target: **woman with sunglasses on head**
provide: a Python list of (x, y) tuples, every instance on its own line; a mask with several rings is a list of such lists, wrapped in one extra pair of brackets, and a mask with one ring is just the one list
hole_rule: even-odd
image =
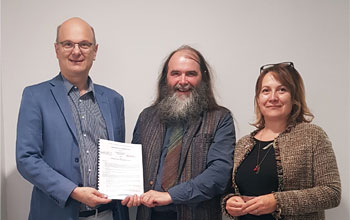
[(224, 197), (222, 204), (224, 212), (233, 219), (246, 220), (261, 219), (268, 220), (274, 219), (297, 220), (320, 220), (325, 219), (325, 210), (339, 205), (341, 194), (340, 180), (336, 160), (331, 143), (326, 134), (319, 126), (310, 123), (313, 117), (306, 104), (303, 80), (291, 61), (283, 63), (265, 65), (260, 68), (260, 75), (257, 80), (255, 91), (255, 104), (256, 120), (254, 125), (257, 129), (250, 134), (240, 139), (236, 145), (234, 159), (232, 192)]

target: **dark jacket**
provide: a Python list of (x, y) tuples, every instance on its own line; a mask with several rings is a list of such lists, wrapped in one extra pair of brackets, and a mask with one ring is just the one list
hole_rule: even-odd
[[(186, 133), (184, 134), (179, 167), (180, 172), (177, 178), (177, 184), (182, 183), (190, 180), (201, 174), (204, 170), (208, 168), (208, 160), (207, 155), (215, 137), (217, 131), (222, 126), (224, 118), (229, 116), (231, 125), (233, 125), (233, 121), (229, 111), (221, 106), (219, 109), (209, 112), (204, 112), (199, 119), (190, 125)], [(135, 140), (135, 134), (133, 143), (141, 143), (143, 150), (144, 182), (145, 192), (154, 188), (155, 183), (166, 129), (165, 125), (161, 122), (156, 107), (152, 106), (144, 110), (140, 115), (137, 127), (135, 129), (139, 135)], [(176, 204), (178, 219), (185, 220), (218, 220), (222, 218), (220, 207), (220, 197), (224, 190), (220, 191), (216, 190), (215, 195), (211, 199), (190, 205), (186, 204)], [(218, 175), (224, 175), (230, 178), (230, 169), (232, 165), (233, 148), (235, 143), (234, 134), (234, 127), (230, 132), (229, 144), (230, 151), (226, 153), (231, 155), (227, 161), (225, 161), (226, 165)], [(151, 209), (144, 206), (138, 207), (137, 220), (145, 220), (150, 219)], [(227, 186), (228, 182), (225, 182), (223, 189)]]

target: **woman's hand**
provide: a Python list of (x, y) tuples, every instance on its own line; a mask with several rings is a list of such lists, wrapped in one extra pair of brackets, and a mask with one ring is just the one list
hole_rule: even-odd
[(226, 209), (228, 213), (232, 216), (241, 216), (246, 214), (248, 213), (243, 211), (243, 210), (245, 207), (245, 203), (243, 199), (239, 196), (234, 196), (230, 198), (226, 201)]
[(264, 195), (256, 197), (246, 202), (242, 210), (243, 213), (248, 213), (254, 215), (258, 215), (269, 214), (275, 211), (277, 206), (277, 202), (273, 194), (266, 194), (268, 195)]

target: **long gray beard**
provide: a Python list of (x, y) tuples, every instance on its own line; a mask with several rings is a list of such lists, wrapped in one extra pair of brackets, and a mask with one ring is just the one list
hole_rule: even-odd
[(200, 83), (200, 85), (196, 88), (192, 87), (190, 95), (186, 96), (178, 97), (174, 89), (167, 86), (162, 87), (162, 92), (166, 94), (164, 98), (157, 105), (159, 110), (160, 116), (161, 121), (165, 123), (190, 122), (192, 122), (196, 120), (204, 110), (208, 109), (208, 100), (206, 94), (207, 89), (204, 83)]

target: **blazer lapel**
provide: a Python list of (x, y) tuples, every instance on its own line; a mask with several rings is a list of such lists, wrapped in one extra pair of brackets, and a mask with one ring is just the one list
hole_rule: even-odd
[(66, 121), (76, 141), (78, 141), (76, 132), (76, 128), (72, 113), (72, 110), (67, 97), (67, 92), (64, 86), (62, 77), (59, 74), (58, 76), (51, 80), (50, 83), (52, 86), (51, 91)]
[(100, 109), (102, 115), (105, 121), (107, 127), (107, 131), (108, 139), (111, 140), (115, 140), (114, 134), (113, 131), (112, 118), (109, 105), (108, 98), (101, 89), (97, 86), (94, 87), (96, 99)]

